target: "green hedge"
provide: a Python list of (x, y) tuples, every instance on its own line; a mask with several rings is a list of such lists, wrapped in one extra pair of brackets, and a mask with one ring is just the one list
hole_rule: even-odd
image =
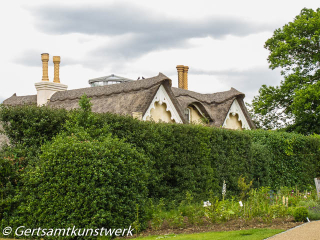
[(162, 197), (179, 200), (183, 199), (187, 191), (193, 192), (198, 199), (203, 199), (207, 198), (210, 191), (220, 195), (223, 179), (228, 185), (229, 194), (235, 194), (238, 192), (237, 181), (241, 174), (248, 175), (250, 163), (250, 148), (242, 146), (250, 146), (250, 138), (241, 132), (195, 125), (186, 125), (146, 122), (142, 122), (128, 117), (105, 113), (100, 115), (102, 121), (108, 124), (113, 135), (126, 139), (126, 141), (133, 144), (145, 152), (149, 157), (153, 164), (153, 179), (150, 180), (149, 188), (150, 196), (157, 198)]
[(36, 147), (39, 148), (41, 144), (50, 139), (62, 130), (64, 124), (68, 117), (67, 111), (63, 109), (53, 109), (48, 107), (44, 107), (28, 106), (29, 105), (12, 107), (0, 104), (0, 121), (8, 138), (13, 145), (19, 144), (23, 144), (25, 147), (30, 148)]
[(261, 186), (271, 186), (271, 180), (272, 170), (271, 165), (272, 157), (268, 148), (266, 145), (258, 144), (260, 143), (253, 142), (251, 146), (251, 167), (250, 172), (252, 173), (253, 185), (254, 188), (258, 188)]
[[(302, 189), (307, 186), (314, 185), (314, 178), (320, 176), (320, 140), (313, 137), (292, 133), (257, 130), (255, 131), (246, 131), (245, 133), (251, 137), (253, 143), (263, 146), (264, 148), (255, 153), (256, 157), (252, 159), (256, 167), (262, 162), (266, 162), (265, 167), (262, 172), (270, 179), (262, 185), (269, 184), (273, 189), (277, 189), (282, 186), (297, 186)], [(258, 171), (252, 171), (255, 173)]]
[(64, 128), (64, 124), (67, 119), (86, 119), (81, 124), (96, 135), (103, 134), (97, 130), (107, 125), (108, 131), (115, 137), (122, 139), (136, 147), (138, 151), (145, 154), (149, 158), (148, 166), (151, 177), (148, 182), (149, 196), (154, 198), (183, 199), (187, 191), (192, 191), (197, 199), (205, 199), (211, 190), (220, 196), (222, 181), (226, 181), (229, 196), (238, 193), (237, 181), (240, 176), (246, 176), (248, 180), (254, 179), (254, 186), (270, 186), (275, 189), (281, 186), (305, 186), (313, 183), (313, 178), (320, 175), (319, 158), (320, 143), (317, 139), (296, 134), (271, 131), (238, 131), (192, 125), (186, 125), (144, 122), (125, 116), (121, 116), (107, 113), (103, 114), (85, 114), (77, 111), (69, 112), (42, 107), (28, 106), (30, 107), (3, 107), (0, 114), (0, 120), (5, 122), (5, 129), (12, 142), (22, 143), (38, 149), (42, 142), (49, 140)]
[(17, 194), (16, 199), (21, 204), (13, 212), (9, 218), (3, 220), (2, 225), (14, 227), (23, 226), (33, 229), (40, 227), (45, 228), (66, 228), (75, 226), (79, 228), (99, 228), (103, 227), (114, 228), (130, 227), (136, 219), (136, 206), (139, 205), (139, 220), (145, 223), (145, 202), (147, 195), (147, 179), (148, 175), (146, 167), (147, 158), (128, 143), (110, 136), (93, 139), (82, 127), (77, 127), (72, 131), (64, 132), (55, 137), (52, 142), (43, 145), (37, 167), (26, 172), (23, 177), (24, 185)]
[[(297, 186), (302, 189), (313, 183), (313, 178), (320, 176), (320, 139), (295, 134), (271, 131), (239, 131), (195, 125), (170, 124), (139, 121), (128, 116), (121, 116), (109, 113), (95, 114), (90, 112), (91, 106), (85, 96), (80, 102), (81, 110), (67, 111), (34, 106), (12, 107), (1, 106), (0, 119), (12, 145), (4, 148), (0, 155), (0, 180), (2, 185), (0, 207), (0, 228), (8, 226), (16, 227), (23, 224), (29, 228), (46, 227), (68, 227), (74, 225), (79, 228), (118, 227), (126, 227), (134, 222), (136, 226), (146, 223), (145, 202), (147, 198), (174, 200), (178, 202), (185, 198), (187, 192), (192, 192), (196, 201), (207, 200), (212, 192), (220, 198), (223, 180), (227, 185), (227, 196), (238, 195), (238, 180), (240, 176), (253, 181), (254, 187), (269, 186), (276, 190), (283, 186)], [(139, 221), (137, 221), (137, 206), (139, 206)]]

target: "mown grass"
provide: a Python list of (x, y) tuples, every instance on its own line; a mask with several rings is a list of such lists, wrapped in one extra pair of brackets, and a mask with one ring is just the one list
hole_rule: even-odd
[[(275, 229), (271, 229), (265, 228), (267, 229), (258, 229), (240, 230), (236, 231), (214, 232), (197, 233), (189, 234), (176, 234), (162, 235), (158, 236), (158, 235), (143, 237), (133, 238), (136, 239), (149, 240), (164, 239), (187, 240), (209, 240), (213, 239), (218, 240), (260, 240), (267, 238), (279, 233), (283, 232), (285, 230)], [(97, 239), (102, 240), (111, 239), (106, 237), (102, 237)], [(1, 238), (0, 240), (13, 240), (15, 239)]]
[[(211, 239), (220, 240), (261, 240), (267, 238), (279, 233), (283, 232), (285, 230), (275, 229), (269, 229), (265, 228), (267, 229), (260, 229), (240, 230), (236, 231), (214, 232), (197, 233), (189, 234), (177, 234), (161, 235), (159, 236), (157, 235), (145, 237), (140, 237), (134, 239), (149, 240), (167, 239), (182, 240), (213, 240)], [(104, 238), (99, 238), (99, 240), (106, 240), (107, 238), (102, 237)]]

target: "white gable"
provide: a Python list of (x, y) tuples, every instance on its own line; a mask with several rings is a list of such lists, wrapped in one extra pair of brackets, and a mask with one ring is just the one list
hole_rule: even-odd
[(226, 127), (226, 123), (229, 118), (231, 113), (234, 117), (237, 113), (238, 117), (238, 121), (241, 121), (242, 125), (242, 128), (245, 129), (249, 130), (251, 129), (239, 104), (237, 100), (235, 99), (232, 104), (227, 115), (225, 120), (222, 126), (222, 127)]
[(160, 104), (165, 103), (167, 107), (166, 110), (167, 112), (168, 110), (171, 114), (171, 118), (173, 121), (174, 119), (176, 123), (183, 123), (179, 115), (170, 98), (167, 92), (163, 86), (161, 85), (158, 90), (153, 100), (147, 110), (142, 119), (146, 121), (147, 117), (151, 117), (151, 109), (155, 109), (155, 103), (157, 102)]

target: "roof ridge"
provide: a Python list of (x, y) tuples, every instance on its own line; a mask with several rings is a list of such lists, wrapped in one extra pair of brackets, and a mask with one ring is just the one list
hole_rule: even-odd
[[(87, 94), (88, 97), (93, 97), (108, 96), (116, 94), (132, 92), (133, 91), (145, 90), (159, 84), (160, 83), (167, 80), (169, 81), (171, 86), (171, 79), (161, 73), (160, 72), (157, 76), (136, 81), (132, 81), (119, 84), (102, 86), (92, 87), (83, 88), (63, 91), (54, 93), (51, 98), (50, 102), (54, 102), (58, 101), (69, 100), (79, 99), (83, 94)], [(88, 94), (84, 91), (89, 90), (93, 90), (91, 89), (98, 90), (107, 90), (105, 91), (111, 90), (111, 91), (107, 92), (105, 92), (101, 91), (101, 93), (90, 94)], [(75, 94), (74, 96), (64, 96), (67, 93), (77, 93), (75, 92), (79, 92), (79, 94)], [(118, 88), (118, 90), (112, 91), (112, 90)], [(142, 84), (146, 82), (145, 86)], [(152, 84), (151, 81), (155, 81)], [(132, 88), (131, 88), (127, 86), (132, 86)], [(141, 85), (143, 86), (138, 86)]]
[[(245, 95), (232, 87), (230, 90), (209, 94), (205, 94), (199, 93), (184, 89), (178, 88), (173, 88), (174, 91), (173, 91), (176, 97), (185, 96), (192, 98), (201, 102), (204, 102), (208, 104), (217, 103), (215, 104), (220, 104), (235, 98), (238, 96)], [(216, 100), (204, 99), (207, 98), (211, 98), (220, 94), (220, 95), (224, 93), (231, 93), (229, 92), (236, 92), (228, 97), (220, 101)]]

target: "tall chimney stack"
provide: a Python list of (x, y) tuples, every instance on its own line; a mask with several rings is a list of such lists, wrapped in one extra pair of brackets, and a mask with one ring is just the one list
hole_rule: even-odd
[(59, 72), (60, 56), (53, 56), (54, 68), (54, 78), (53, 82), (58, 83), (60, 83)]
[(188, 71), (189, 67), (187, 66), (182, 65), (178, 65), (176, 66), (178, 73), (178, 87), (182, 89), (188, 90)]
[(59, 56), (55, 56), (53, 57), (54, 65), (54, 80), (53, 82), (49, 82), (48, 73), (48, 67), (49, 55), (48, 53), (44, 53), (40, 55), (42, 60), (43, 66), (43, 77), (41, 82), (34, 83), (37, 91), (37, 105), (39, 106), (46, 105), (50, 100), (53, 94), (59, 91), (63, 91), (67, 90), (68, 86), (60, 83), (59, 74), (59, 68), (60, 58)]
[(48, 68), (49, 54), (47, 53), (42, 53), (41, 56), (42, 63), (43, 73), (42, 81), (49, 81), (48, 74)]
[(183, 73), (184, 77), (183, 84), (183, 89), (188, 90), (188, 71), (189, 67), (188, 66), (184, 66), (184, 75)]
[(184, 72), (183, 74), (184, 70), (184, 65), (178, 65), (176, 66), (178, 73), (178, 87), (183, 89), (184, 87), (183, 88), (184, 80)]

